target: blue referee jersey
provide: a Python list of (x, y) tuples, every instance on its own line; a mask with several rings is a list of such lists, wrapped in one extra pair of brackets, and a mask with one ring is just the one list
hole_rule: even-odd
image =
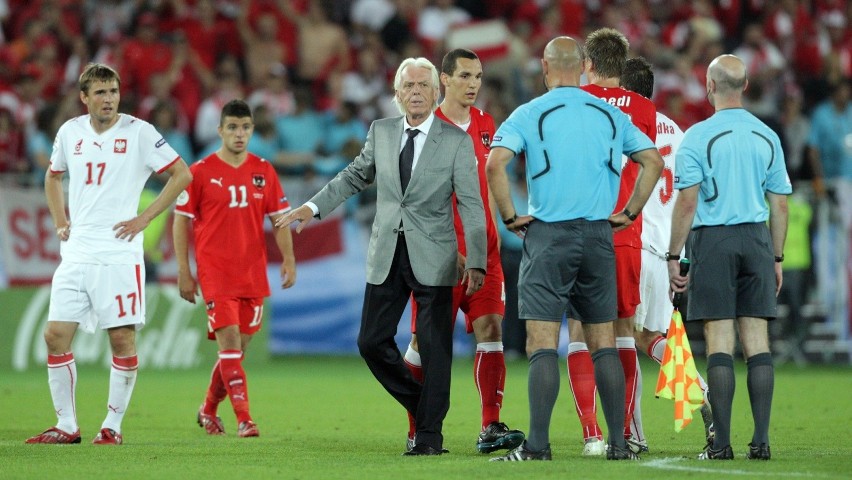
[(577, 219), (604, 220), (611, 215), (616, 203), (622, 164), (622, 156), (655, 147), (652, 141), (630, 122), (629, 118), (617, 108), (576, 87), (560, 87), (553, 90), (517, 108), (497, 131), (491, 145), (506, 148), (516, 153), (526, 152), (526, 177), (529, 194), (529, 214), (540, 221), (553, 222)]
[(697, 208), (692, 227), (728, 225), (765, 222), (770, 217), (765, 198), (765, 192), (786, 195), (792, 193), (792, 186), (786, 170), (784, 154), (777, 134), (752, 114), (741, 108), (720, 110), (706, 120), (698, 123), (688, 129), (676, 154), (676, 169), (675, 188), (682, 189), (700, 184)]

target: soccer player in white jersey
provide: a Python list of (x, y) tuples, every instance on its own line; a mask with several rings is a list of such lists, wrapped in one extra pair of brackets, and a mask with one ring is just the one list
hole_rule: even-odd
[[(640, 303), (636, 310), (634, 335), (637, 349), (645, 352), (658, 363), (661, 363), (666, 341), (664, 334), (668, 329), (673, 309), (669, 294), (669, 281), (665, 255), (670, 237), (672, 212), (677, 192), (674, 188), (675, 164), (675, 154), (683, 136), (683, 132), (674, 121), (658, 111), (656, 115), (656, 145), (664, 162), (664, 168), (656, 188), (643, 209), (643, 220), (640, 280)], [(643, 57), (628, 59), (621, 81), (621, 86), (648, 98), (653, 94), (654, 75), (650, 65)], [(642, 426), (641, 411), (642, 377), (640, 373), (637, 378), (633, 419), (628, 426), (630, 433), (628, 444), (636, 453), (648, 450)], [(701, 410), (707, 437), (711, 435), (712, 416), (707, 400)], [(699, 382), (706, 395), (706, 382), (699, 374)]]
[[(88, 64), (79, 78), (80, 98), (89, 113), (67, 121), (58, 131), (45, 180), (45, 194), (60, 243), (61, 262), (53, 277), (47, 324), (44, 334), (46, 344), (49, 387), (58, 421), (57, 425), (25, 441), (30, 444), (45, 443), (61, 444), (80, 443), (81, 439), (76, 413), (75, 391), (78, 380), (71, 344), (78, 327), (90, 333), (97, 327), (107, 330), (113, 357), (110, 376), (107, 415), (93, 444), (122, 444), (121, 424), (135, 384), (137, 370), (136, 331), (145, 324), (145, 276), (142, 232), (155, 217), (169, 207), (192, 179), (186, 164), (149, 123), (119, 112), (120, 78), (116, 71), (104, 64)], [(144, 184), (153, 172), (169, 174), (170, 178), (159, 196), (141, 213), (137, 214), (139, 200)], [(68, 206), (70, 218), (66, 214), (62, 181), (66, 171), (69, 177)]]

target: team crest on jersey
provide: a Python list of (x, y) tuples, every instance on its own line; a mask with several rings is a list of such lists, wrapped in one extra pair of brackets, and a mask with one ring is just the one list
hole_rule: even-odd
[(481, 133), (480, 131), (480, 136), (482, 143), (485, 148), (490, 149), (491, 142), (491, 138), (490, 133), (486, 131), (482, 131)]
[(260, 190), (264, 188), (266, 183), (265, 176), (262, 174), (253, 174), (252, 177), (252, 182), (255, 187)]
[(127, 140), (125, 139), (115, 139), (114, 148), (114, 153), (120, 153), (122, 154), (126, 153), (127, 147)]
[(76, 144), (75, 146), (74, 155), (81, 155), (82, 153), (82, 147), (83, 139), (80, 139)]

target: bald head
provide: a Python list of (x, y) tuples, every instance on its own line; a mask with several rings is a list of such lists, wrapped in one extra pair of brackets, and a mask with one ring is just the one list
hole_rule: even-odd
[(583, 50), (576, 40), (567, 36), (560, 36), (551, 40), (545, 47), (542, 60), (542, 66), (545, 84), (548, 89), (564, 86), (579, 86), (580, 79), (583, 69)]
[(747, 81), (746, 69), (742, 60), (733, 55), (727, 54), (716, 57), (710, 64), (707, 73), (709, 83), (710, 79), (716, 84), (716, 95), (728, 95), (740, 93), (745, 89)]
[(553, 39), (547, 44), (544, 50), (543, 58), (552, 68), (564, 71), (568, 71), (573, 69), (582, 67), (583, 56), (582, 49), (576, 40), (567, 36), (561, 36)]

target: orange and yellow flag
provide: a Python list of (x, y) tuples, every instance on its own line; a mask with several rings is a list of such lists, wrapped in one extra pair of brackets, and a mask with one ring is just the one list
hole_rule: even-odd
[(656, 397), (674, 399), (674, 409), (675, 431), (680, 433), (692, 420), (692, 412), (703, 405), (703, 392), (698, 381), (698, 374), (680, 312), (676, 307), (673, 313), (668, 333), (656, 389)]

